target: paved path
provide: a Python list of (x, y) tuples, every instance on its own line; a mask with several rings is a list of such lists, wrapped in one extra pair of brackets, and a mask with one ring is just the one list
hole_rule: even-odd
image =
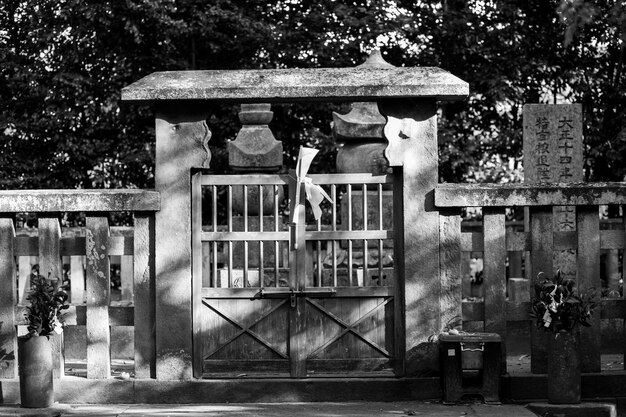
[(155, 405), (73, 405), (57, 404), (49, 409), (27, 409), (16, 406), (0, 405), (0, 417), (13, 416), (28, 417), (87, 416), (94, 417), (99, 416), (106, 417), (119, 416), (128, 417), (155, 416), (159, 417), (174, 416), (190, 417), (195, 416), (224, 417), (267, 417), (271, 416), (284, 417), (298, 416), (311, 417), (335, 417), (414, 416), (455, 417), (471, 416), (480, 417), (537, 417), (522, 405), (494, 405), (472, 404), (448, 406), (433, 402), (399, 402), (377, 403), (291, 403), (267, 404)]

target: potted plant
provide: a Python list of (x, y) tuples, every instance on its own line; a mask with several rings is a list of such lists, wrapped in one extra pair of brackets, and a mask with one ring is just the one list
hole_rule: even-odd
[(27, 298), (30, 303), (27, 307), (25, 316), (28, 323), (28, 334), (18, 338), (18, 364), (20, 383), (20, 395), (22, 407), (36, 408), (49, 407), (54, 403), (53, 386), (53, 375), (52, 350), (50, 338), (55, 335), (61, 334), (64, 321), (62, 311), (69, 308), (67, 293), (57, 285), (58, 280), (47, 279), (40, 274), (31, 274), (31, 288)]
[(540, 272), (535, 283), (535, 297), (532, 303), (531, 317), (535, 319), (537, 327), (554, 334), (549, 340), (548, 383), (548, 399), (551, 404), (575, 404), (580, 402), (580, 359), (578, 347), (580, 326), (589, 327), (591, 317), (596, 305), (595, 298), (595, 292), (593, 288), (583, 292), (577, 291), (574, 280), (563, 279), (559, 269), (552, 279), (547, 279), (544, 273)]

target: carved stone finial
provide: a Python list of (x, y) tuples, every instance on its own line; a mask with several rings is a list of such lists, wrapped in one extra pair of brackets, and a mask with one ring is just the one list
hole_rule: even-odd
[(394, 66), (383, 59), (380, 49), (374, 49), (370, 54), (364, 63), (357, 66), (357, 68), (397, 68)]
[(282, 142), (276, 140), (268, 126), (273, 117), (270, 104), (242, 104), (239, 119), (243, 125), (235, 140), (228, 143), (229, 161), (229, 166), (234, 169), (242, 171), (253, 171), (257, 172), (276, 171), (281, 168), (283, 151)]
[[(337, 168), (339, 172), (369, 172), (375, 174), (382, 174), (387, 172), (388, 164), (384, 154), (386, 143), (384, 139), (383, 132), (386, 120), (379, 111), (377, 103), (373, 102), (356, 102), (352, 104), (350, 112), (344, 115), (333, 112), (333, 132), (337, 141), (344, 141), (344, 146), (339, 149), (337, 156)], [(371, 52), (366, 61), (356, 68), (394, 68), (394, 66), (386, 62), (382, 57), (381, 53), (378, 49)]]

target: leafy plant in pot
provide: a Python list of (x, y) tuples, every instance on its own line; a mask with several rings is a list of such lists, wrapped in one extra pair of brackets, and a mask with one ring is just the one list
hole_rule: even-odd
[(552, 279), (547, 279), (544, 273), (540, 272), (535, 283), (535, 297), (532, 304), (531, 316), (536, 322), (537, 327), (553, 334), (549, 339), (548, 374), (548, 399), (551, 404), (574, 404), (580, 402), (580, 357), (578, 348), (580, 327), (591, 327), (591, 318), (596, 305), (596, 291), (592, 288), (585, 291), (578, 291), (573, 280), (563, 278), (559, 269)]
[(28, 323), (28, 334), (18, 338), (18, 360), (20, 383), (20, 395), (22, 407), (36, 408), (49, 407), (54, 403), (53, 380), (53, 372), (51, 337), (62, 334), (64, 321), (62, 311), (69, 308), (67, 292), (57, 285), (58, 280), (53, 280), (34, 273), (31, 277), (31, 287), (27, 299), (30, 303), (27, 307), (25, 316)]

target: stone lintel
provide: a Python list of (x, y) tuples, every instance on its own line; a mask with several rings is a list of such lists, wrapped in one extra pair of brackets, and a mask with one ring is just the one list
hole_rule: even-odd
[(579, 205), (626, 204), (626, 183), (558, 183), (547, 185), (523, 184), (438, 184), (435, 190), (435, 206), (440, 207), (505, 207), (528, 206), (556, 206)]
[(442, 100), (459, 100), (467, 97), (469, 90), (468, 83), (446, 71), (436, 67), (390, 68), (361, 68), (280, 69), (248, 70), (212, 70), (155, 72), (122, 89), (122, 100), (133, 102), (176, 100), (199, 100), (251, 102), (331, 101), (376, 101), (381, 98), (408, 98), (427, 97)]

